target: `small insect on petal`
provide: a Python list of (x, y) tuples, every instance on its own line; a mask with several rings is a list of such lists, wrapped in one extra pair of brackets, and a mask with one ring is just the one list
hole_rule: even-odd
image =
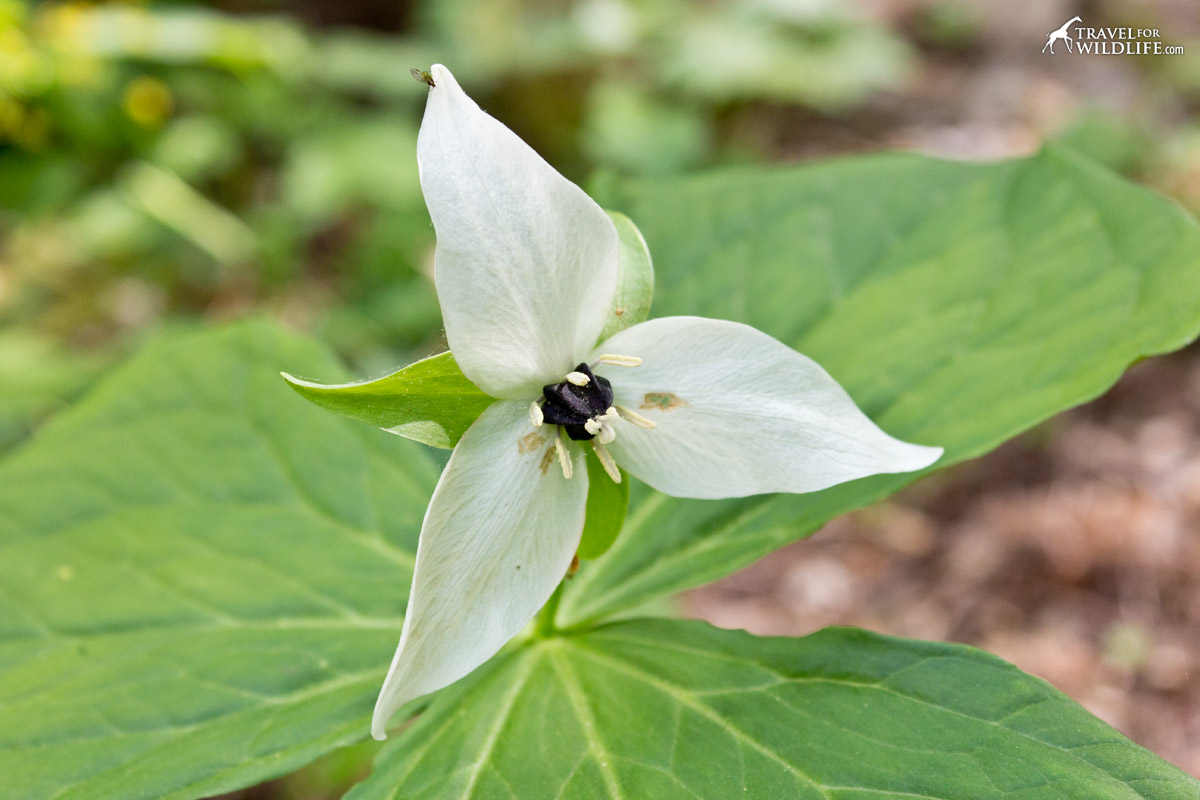
[(596, 359), (596, 363), (606, 364), (611, 366), (632, 367), (640, 366), (643, 362), (640, 357), (614, 354), (602, 354)]
[(421, 83), (425, 84), (432, 88), (436, 86), (436, 85), (430, 71), (420, 70), (416, 68), (411, 68), (410, 73), (414, 79)]

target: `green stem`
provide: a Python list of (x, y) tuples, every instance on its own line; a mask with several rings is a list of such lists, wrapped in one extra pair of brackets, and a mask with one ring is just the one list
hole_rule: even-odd
[(558, 630), (555, 625), (555, 618), (565, 584), (564, 580), (557, 587), (538, 616), (535, 633), (538, 638), (548, 638), (554, 636)]

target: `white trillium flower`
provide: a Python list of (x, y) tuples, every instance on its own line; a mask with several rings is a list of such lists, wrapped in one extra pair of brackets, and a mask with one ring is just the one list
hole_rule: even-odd
[(491, 657), (533, 618), (565, 576), (582, 537), (588, 485), (584, 448), (593, 447), (613, 480), (621, 480), (617, 466), (670, 496), (724, 499), (771, 492), (810, 492), (869, 475), (919, 470), (937, 461), (943, 450), (900, 442), (875, 426), (822, 367), (769, 336), (745, 324), (694, 317), (668, 317), (638, 323), (597, 344), (617, 287), (620, 238), (603, 209), (467, 96), (446, 68), (436, 64), (417, 147), (421, 185), (436, 232), (435, 275), (448, 343), (464, 375), (496, 399), (462, 436), (437, 484), (422, 524), (410, 599), (400, 642), (375, 707), (371, 734), (382, 740), (389, 717), (406, 702), (459, 680)]

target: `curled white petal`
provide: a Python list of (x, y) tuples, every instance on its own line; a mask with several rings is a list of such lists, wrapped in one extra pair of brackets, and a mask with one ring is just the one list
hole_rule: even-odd
[(372, 721), (372, 736), (382, 740), (390, 716), (406, 702), (459, 680), (493, 655), (537, 613), (566, 573), (582, 534), (588, 475), (581, 462), (574, 465), (575, 478), (567, 481), (554, 462), (554, 444), (539, 432), (530, 433), (526, 405), (518, 402), (499, 402), (487, 408), (458, 443), (432, 497), (420, 536), (413, 585), (400, 642), (379, 696)]
[(622, 420), (609, 449), (619, 465), (652, 486), (670, 495), (701, 498), (737, 497), (770, 492), (809, 492), (873, 474), (914, 471), (929, 466), (941, 456), (942, 449), (905, 443), (883, 432), (857, 408), (852, 399), (818, 364), (762, 332), (740, 323), (692, 317), (671, 317), (642, 322), (603, 342), (604, 351), (638, 353), (644, 361), (640, 368), (610, 374), (617, 406), (635, 410), (656, 426), (651, 430)]
[(435, 276), (448, 342), (463, 373), (489, 395), (507, 399), (527, 398), (544, 384), (559, 381), (594, 344), (604, 324), (616, 287), (620, 242), (612, 221), (583, 191), (563, 177), (511, 131), (479, 108), (462, 90), (446, 67), (435, 64), (431, 71), (436, 86), (430, 90), (418, 141), (418, 162), (422, 188), (436, 232)]

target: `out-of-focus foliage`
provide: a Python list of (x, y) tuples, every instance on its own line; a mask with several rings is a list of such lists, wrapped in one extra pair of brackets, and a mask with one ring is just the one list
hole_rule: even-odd
[[(408, 75), (410, 67), (448, 62), (482, 101), (576, 180), (598, 168), (625, 173), (662, 174), (755, 154), (728, 121), (759, 103), (844, 109), (901, 80), (910, 53), (899, 37), (827, 0), (793, 3), (747, 0), (697, 5), (675, 0), (584, 0), (554, 4), (515, 0), (480, 4), (459, 0), (399, 7), (403, 30), (384, 32), (349, 26), (315, 26), (301, 18), (311, 4), (259, 5), (272, 15), (237, 15), (189, 3), (40, 3), (0, 0), (0, 323), (40, 338), (43, 355), (86, 347), (92, 362), (104, 362), (146, 331), (168, 324), (264, 311), (319, 333), (364, 373), (377, 374), (438, 348), (440, 323), (430, 275), (432, 232), (419, 190), (413, 150), (425, 89)], [(0, 401), (0, 442), (13, 438), (83, 380), (45, 382), (44, 403)], [(0, 379), (15, 386), (31, 380), (8, 370), (0, 358)], [(44, 374), (91, 374), (43, 365)]]
[[(0, 19), (0, 216), (5, 235), (0, 263), (8, 287), (0, 311), (5, 321), (32, 320), (73, 340), (90, 340), (146, 325), (172, 312), (222, 314), (266, 301), (305, 320), (305, 311), (321, 310), (332, 335), (349, 351), (370, 355), (373, 347), (417, 345), (437, 327), (436, 306), (420, 268), (430, 241), (411, 155), (421, 92), (410, 80), (394, 103), (365, 103), (354, 90), (355, 65), (342, 69), (336, 55), (355, 51), (335, 35), (317, 40), (286, 20), (243, 20), (198, 10), (153, 11), (137, 7), (41, 6), (7, 3)], [(380, 60), (405, 63), (424, 54), (399, 47)], [(334, 312), (313, 292), (334, 294), (348, 311)]]

